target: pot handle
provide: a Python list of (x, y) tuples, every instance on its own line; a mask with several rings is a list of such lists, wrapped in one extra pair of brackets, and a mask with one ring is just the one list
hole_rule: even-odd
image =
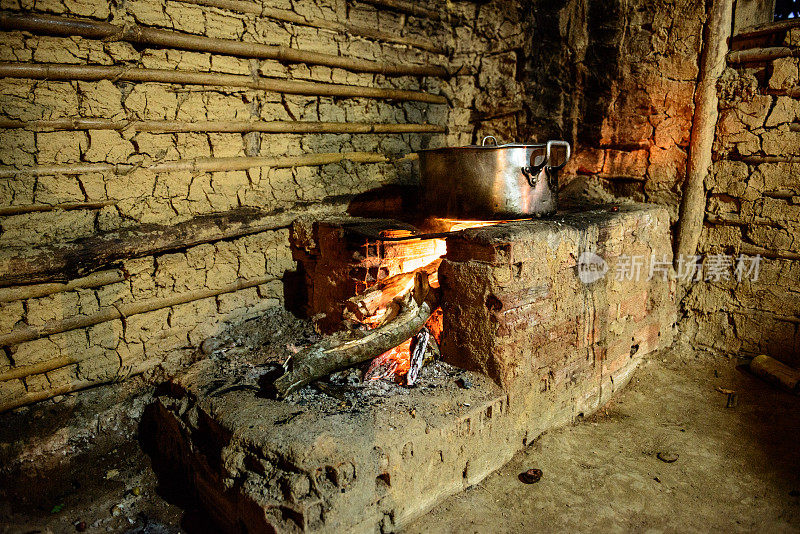
[[(546, 145), (546, 156), (539, 155), (532, 161), (530, 166), (521, 167), (521, 170), (527, 179), (531, 187), (535, 187), (538, 181), (538, 177), (542, 169), (546, 168), (548, 174), (563, 168), (569, 160), (571, 156), (571, 147), (569, 142), (558, 140), (549, 140)], [(564, 162), (556, 166), (549, 165), (552, 157), (552, 151), (553, 147), (564, 147), (566, 150), (566, 156)]]
[[(561, 140), (549, 140), (546, 145), (546, 162), (548, 163), (547, 167), (548, 171), (557, 171), (563, 168), (569, 160), (571, 156), (571, 146), (569, 142)], [(552, 155), (552, 147), (564, 147), (566, 151), (566, 155), (564, 161), (560, 165), (556, 166), (549, 165)]]

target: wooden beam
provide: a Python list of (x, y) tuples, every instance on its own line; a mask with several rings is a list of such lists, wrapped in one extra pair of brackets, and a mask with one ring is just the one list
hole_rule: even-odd
[(111, 383), (134, 376), (141, 374), (158, 366), (163, 363), (163, 360), (157, 359), (146, 361), (132, 365), (120, 370), (124, 372), (124, 376), (116, 376), (109, 378), (101, 378), (94, 380), (81, 380), (60, 386), (39, 391), (28, 392), (0, 404), (0, 413), (9, 410), (51, 398), (59, 395), (63, 395), (71, 393), (91, 387)]
[(743, 29), (745, 30), (733, 37), (733, 41), (741, 41), (788, 31), (794, 28), (800, 28), (800, 19), (790, 19), (788, 20), (771, 22)]
[(34, 33), (69, 37), (75, 36), (106, 41), (122, 41), (139, 45), (220, 54), (248, 58), (276, 60), (282, 62), (325, 66), (359, 72), (375, 73), (390, 76), (424, 76), (447, 77), (450, 73), (446, 67), (435, 65), (421, 65), (407, 64), (393, 65), (355, 58), (296, 49), (280, 45), (269, 45), (252, 42), (208, 37), (132, 24), (120, 26), (105, 22), (81, 18), (71, 18), (31, 13), (18, 14), (0, 11), (0, 30), (11, 31), (28, 31)]
[(85, 277), (71, 280), (65, 283), (48, 283), (33, 285), (5, 287), (0, 288), (0, 303), (5, 302), (9, 302), (34, 298), (38, 298), (61, 292), (72, 291), (77, 289), (101, 287), (126, 280), (125, 275), (121, 270), (110, 270), (108, 271), (101, 271), (92, 273)]
[[(158, 310), (203, 299), (262, 285), (275, 280), (275, 277), (261, 277), (254, 279), (241, 279), (217, 289), (203, 289), (175, 294), (168, 297), (117, 304), (102, 308), (94, 314), (75, 316), (63, 319), (49, 321), (41, 325), (33, 326), (29, 325), (15, 328), (9, 333), (0, 335), (0, 346), (11, 346), (48, 336), (81, 328), (85, 328), (106, 322), (139, 314)], [(46, 371), (36, 371), (32, 374), (42, 373)]]
[(0, 207), (0, 216), (8, 216), (38, 212), (45, 212), (61, 210), (67, 211), (74, 210), (91, 210), (100, 209), (106, 206), (117, 204), (116, 200), (104, 200), (106, 201), (77, 202), (54, 204), (37, 204)]
[(419, 2), (413, 2), (405, 0), (358, 0), (362, 2), (380, 8), (384, 8), (415, 16), (421, 18), (425, 18), (438, 21), (446, 19), (446, 6), (442, 5), (443, 9), (439, 10), (430, 9), (419, 4)]
[(800, 253), (792, 251), (790, 251), (771, 249), (747, 243), (741, 243), (740, 248), (740, 252), (746, 254), (754, 256), (759, 255), (766, 258), (796, 261), (800, 260)]
[(751, 165), (755, 165), (775, 163), (800, 163), (800, 156), (739, 156), (729, 158), (733, 161), (740, 161)]

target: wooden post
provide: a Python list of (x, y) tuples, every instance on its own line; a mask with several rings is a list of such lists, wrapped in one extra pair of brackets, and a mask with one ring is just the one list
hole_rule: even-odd
[(695, 107), (690, 142), (687, 175), (684, 185), (680, 208), (674, 260), (676, 265), (681, 257), (695, 256), (701, 233), (706, 204), (705, 180), (712, 164), (712, 151), (718, 116), (717, 82), (725, 68), (732, 20), (732, 0), (713, 0), (704, 31), (704, 40), (700, 71), (695, 96)]

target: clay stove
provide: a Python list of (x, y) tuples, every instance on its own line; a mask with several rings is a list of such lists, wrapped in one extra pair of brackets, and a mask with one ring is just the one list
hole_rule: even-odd
[(670, 258), (669, 221), (665, 210), (649, 205), (627, 205), (579, 210), (540, 220), (517, 221), (465, 229), (442, 240), (381, 241), (380, 237), (415, 230), (390, 221), (339, 218), (294, 225), (293, 243), (306, 280), (308, 310), (322, 330), (334, 331), (347, 321), (381, 321), (382, 308), (365, 314), (347, 307), (348, 300), (377, 284), (432, 265), (442, 292), (441, 359), (421, 369), (419, 385), (407, 388), (396, 380), (366, 385), (359, 378), (343, 372), (281, 400), (267, 399), (256, 385), (260, 361), (249, 362), (245, 372), (231, 368), (231, 359), (211, 357), (196, 364), (159, 397), (150, 418), (158, 429), (158, 458), (192, 486), (220, 526), (227, 532), (392, 531), (421, 514), (443, 498), (480, 481), (544, 431), (596, 411), (627, 382), (642, 356), (670, 343), (675, 311), (671, 282), (665, 277), (617, 277), (612, 270), (590, 280), (579, 276), (579, 261), (588, 252), (613, 266), (624, 257)]

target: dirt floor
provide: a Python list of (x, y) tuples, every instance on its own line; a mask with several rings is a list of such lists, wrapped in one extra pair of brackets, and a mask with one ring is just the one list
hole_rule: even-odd
[[(797, 532), (800, 522), (800, 398), (778, 391), (736, 367), (742, 362), (708, 354), (672, 350), (643, 363), (627, 388), (603, 412), (572, 426), (543, 435), (504, 468), (467, 491), (449, 499), (407, 528), (409, 533), (580, 531), (744, 531)], [(25, 421), (45, 420), (60, 413), (62, 418), (82, 411), (81, 403), (104, 406), (95, 434), (84, 435), (72, 428), (73, 440), (51, 438), (40, 443), (37, 454), (10, 470), (3, 467), (0, 489), (0, 532), (77, 532), (195, 533), (211, 531), (201, 511), (181, 498), (180, 492), (159, 486), (135, 438), (121, 439), (130, 431), (146, 395), (126, 397), (119, 407), (100, 390), (56, 403), (46, 403), (0, 419), (0, 450), (6, 458), (13, 456), (14, 442), (35, 426)], [(49, 460), (45, 449), (64, 442), (80, 453), (70, 462)], [(531, 468), (540, 468), (544, 474), (538, 483), (523, 484), (519, 473)], [(737, 391), (736, 407), (726, 408), (727, 395), (717, 388)]]
[[(505, 467), (476, 486), (447, 500), (407, 529), (409, 533), (486, 532), (618, 531), (625, 532), (797, 532), (800, 528), (800, 398), (778, 391), (736, 367), (739, 362), (703, 353), (680, 357), (673, 350), (656, 359), (644, 362), (628, 386), (607, 408), (584, 422), (543, 435)], [(517, 476), (530, 468), (538, 468), (544, 473), (538, 484), (523, 484)], [(727, 395), (716, 388), (737, 391), (737, 407), (726, 408)]]

